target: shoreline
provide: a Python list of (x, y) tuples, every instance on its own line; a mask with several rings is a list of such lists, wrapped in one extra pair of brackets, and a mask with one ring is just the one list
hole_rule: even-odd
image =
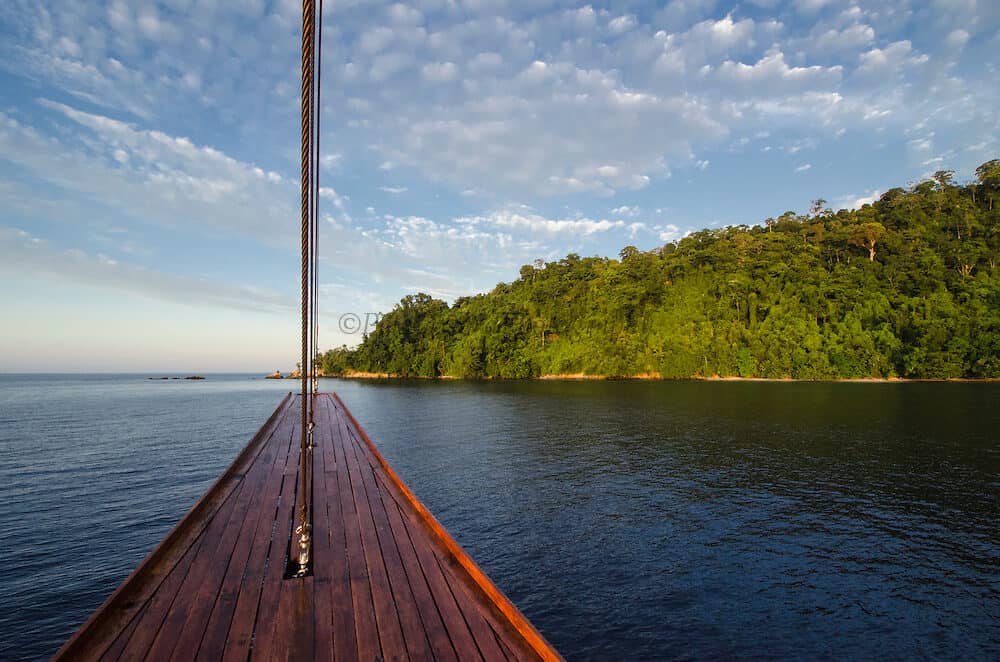
[(1000, 383), (1000, 378), (969, 378), (961, 377), (939, 378), (917, 378), (887, 377), (802, 379), (787, 377), (778, 378), (723, 376), (695, 376), (683, 378), (664, 378), (658, 373), (644, 373), (622, 376), (595, 375), (580, 373), (545, 374), (535, 377), (519, 379), (506, 379), (493, 377), (471, 378), (462, 378), (449, 375), (442, 375), (437, 377), (401, 376), (396, 374), (359, 371), (353, 371), (339, 375), (323, 376), (326, 378), (368, 380), (409, 380), (436, 381), (467, 381), (471, 382), (492, 381), (646, 381), (681, 382), (693, 381), (704, 382), (766, 382), (789, 383), (871, 383), (875, 384), (902, 383)]

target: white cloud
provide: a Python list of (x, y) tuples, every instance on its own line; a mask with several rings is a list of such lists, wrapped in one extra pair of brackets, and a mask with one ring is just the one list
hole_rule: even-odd
[(795, 172), (804, 172), (810, 170), (812, 166), (808, 163), (807, 163), (800, 165), (795, 168)]
[(363, 53), (370, 54), (375, 54), (384, 50), (392, 43), (394, 36), (394, 31), (389, 28), (380, 26), (368, 30), (361, 34), (358, 40), (358, 47)]
[(811, 14), (815, 13), (824, 7), (834, 3), (836, 0), (794, 0), (794, 5), (799, 12), (806, 14)]
[(899, 76), (905, 67), (918, 65), (926, 63), (929, 59), (927, 55), (914, 53), (911, 42), (907, 40), (902, 40), (893, 43), (884, 48), (874, 48), (861, 54), (859, 58), (859, 65), (856, 71), (857, 75), (865, 78), (872, 79), (876, 78), (882, 80)]
[(26, 272), (43, 274), (76, 284), (125, 291), (149, 298), (190, 305), (204, 305), (247, 311), (274, 313), (291, 313), (294, 309), (294, 300), (286, 295), (250, 287), (210, 281), (205, 279), (153, 270), (138, 264), (124, 263), (102, 254), (89, 254), (79, 249), (57, 249), (48, 242), (21, 230), (0, 226), (0, 267), (21, 276)]
[(679, 227), (673, 224), (666, 224), (657, 228), (658, 236), (661, 241), (668, 242), (676, 241), (682, 237), (682, 233)]
[(392, 194), (399, 194), (403, 193), (407, 191), (407, 187), (390, 187), (384, 186), (379, 188), (384, 192)]
[(623, 205), (610, 210), (612, 215), (620, 218), (625, 217), (637, 217), (641, 210), (636, 206)]
[(424, 22), (424, 15), (417, 9), (400, 3), (396, 3), (389, 8), (388, 13), (389, 18), (393, 23), (400, 24), (418, 25)]
[[(726, 148), (765, 149), (788, 171), (821, 153), (831, 137), (905, 145), (913, 166), (936, 159), (985, 159), (1000, 127), (991, 64), (969, 56), (996, 44), (996, 12), (988, 3), (942, 4), (753, 0), (731, 11), (715, 0), (680, 0), (656, 9), (582, 7), (546, 2), (515, 6), (502, 0), (453, 3), (443, 0), (381, 5), (349, 1), (327, 4), (324, 74), (324, 147), (336, 150), (322, 158), (324, 230), (335, 233), (324, 254), (361, 279), (373, 292), (405, 287), (422, 269), (438, 292), (470, 292), (511, 276), (510, 264), (578, 249), (614, 254), (607, 246), (633, 236), (646, 241), (677, 239), (681, 231), (623, 200), (655, 208), (658, 195), (682, 195), (667, 178), (680, 166), (699, 187), (696, 169), (725, 170)], [(75, 198), (119, 215), (135, 229), (153, 225), (188, 234), (193, 242), (206, 235), (243, 237), (275, 249), (294, 242), (274, 229), (297, 215), (298, 7), (294, 2), (246, 2), (226, 8), (214, 1), (67, 3), (57, 8), (35, 0), (0, 2), (5, 38), (0, 45), (0, 69), (63, 102), (38, 108), (13, 93), (0, 123), (0, 162), (45, 187), (46, 209)], [(393, 180), (378, 170), (398, 172), (419, 209), (435, 194), (434, 208), (460, 208), (464, 218), (383, 217), (369, 210), (372, 185)], [(129, 260), (101, 246), (101, 251), (120, 267)], [(547, 213), (508, 205), (526, 200)], [(753, 144), (761, 131), (770, 132), (766, 147)], [(923, 149), (928, 126), (938, 132)], [(87, 255), (104, 264), (92, 245)]]
[(380, 83), (400, 73), (414, 65), (414, 60), (412, 56), (406, 53), (394, 52), (379, 54), (373, 61), (369, 72), (372, 80)]
[(538, 214), (517, 211), (503, 210), (485, 216), (469, 217), (458, 220), (466, 225), (489, 225), (497, 227), (523, 230), (533, 234), (553, 235), (558, 234), (573, 234), (590, 235), (609, 231), (613, 229), (626, 227), (622, 220), (597, 220), (585, 218), (571, 219), (550, 219)]
[(625, 15), (616, 17), (609, 21), (608, 26), (609, 31), (615, 34), (621, 34), (636, 27), (637, 23), (636, 19), (634, 15)]
[(767, 54), (753, 66), (727, 60), (719, 68), (717, 74), (724, 85), (740, 85), (760, 96), (771, 96), (777, 93), (812, 88), (830, 88), (840, 81), (842, 66), (826, 67), (819, 66), (801, 67), (791, 67), (786, 64), (783, 53), (779, 51)]
[(956, 29), (951, 31), (945, 39), (945, 45), (949, 50), (958, 51), (964, 47), (970, 38), (970, 33), (963, 29)]
[(341, 162), (343, 155), (339, 153), (332, 154), (323, 154), (320, 159), (321, 166), (327, 170), (333, 170), (337, 168)]
[(717, 4), (716, 0), (675, 0), (666, 4), (657, 13), (655, 19), (656, 26), (675, 31), (688, 26), (693, 22), (703, 20), (710, 14)]
[(875, 40), (875, 31), (871, 26), (864, 24), (855, 24), (842, 29), (831, 28), (820, 33), (808, 36), (799, 41), (796, 41), (796, 45), (818, 56), (830, 56), (848, 53), (857, 53), (860, 49), (870, 46)]
[(630, 90), (613, 76), (605, 72), (533, 61), (510, 81), (495, 81), (493, 93), (433, 108), (419, 117), (397, 117), (380, 149), (390, 161), (408, 164), (440, 179), (475, 188), (505, 192), (524, 191), (544, 195), (580, 192), (604, 194), (647, 186), (653, 177), (668, 174), (667, 158), (687, 159), (693, 141), (721, 137), (726, 132), (707, 106), (684, 96), (664, 97)]
[(440, 83), (453, 81), (457, 78), (458, 72), (457, 66), (451, 62), (436, 62), (423, 65), (421, 72), (424, 78), (430, 82)]
[(867, 204), (871, 204), (878, 200), (882, 195), (882, 191), (875, 189), (870, 189), (864, 195), (850, 194), (840, 197), (834, 200), (832, 207), (837, 210), (842, 209), (858, 209)]

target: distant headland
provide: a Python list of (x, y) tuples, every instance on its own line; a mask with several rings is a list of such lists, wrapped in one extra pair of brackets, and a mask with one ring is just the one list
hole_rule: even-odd
[(893, 188), (859, 209), (832, 211), (820, 197), (804, 215), (789, 211), (758, 223), (701, 230), (647, 252), (627, 245), (616, 259), (569, 254), (562, 260), (523, 265), (516, 280), (499, 284), (490, 292), (446, 302), (422, 293), (404, 297), (355, 348), (338, 347), (323, 354), (322, 369), (330, 376), (492, 379), (633, 379), (940, 380), (1000, 378), (1000, 173), (1000, 159), (981, 164), (972, 183), (957, 183), (953, 171), (943, 170), (908, 188)]

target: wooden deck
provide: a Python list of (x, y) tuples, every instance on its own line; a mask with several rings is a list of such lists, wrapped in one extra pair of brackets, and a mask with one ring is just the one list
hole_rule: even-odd
[(285, 579), (300, 463), (300, 396), (289, 395), (230, 467), (126, 581), (57, 653), (55, 659), (78, 660), (202, 660), (290, 659), (295, 660), (556, 660), (560, 657), (505, 596), (490, 581), (392, 471), (336, 395), (321, 394), (316, 399), (313, 463), (313, 573), (309, 577)]

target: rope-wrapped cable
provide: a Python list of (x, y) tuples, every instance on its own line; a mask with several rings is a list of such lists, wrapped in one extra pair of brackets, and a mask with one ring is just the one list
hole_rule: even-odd
[(301, 453), (300, 482), (302, 488), (299, 512), (299, 525), (296, 530), (299, 535), (298, 574), (303, 575), (308, 571), (311, 553), (310, 516), (307, 496), (309, 492), (309, 429), (311, 421), (308, 382), (311, 370), (310, 355), (311, 298), (312, 238), (315, 210), (315, 200), (312, 179), (314, 165), (313, 150), (314, 142), (313, 123), (315, 110), (313, 106), (315, 43), (315, 29), (316, 17), (314, 0), (303, 0), (302, 21), (301, 150), (301, 312), (301, 360), (300, 364), (301, 388)]

